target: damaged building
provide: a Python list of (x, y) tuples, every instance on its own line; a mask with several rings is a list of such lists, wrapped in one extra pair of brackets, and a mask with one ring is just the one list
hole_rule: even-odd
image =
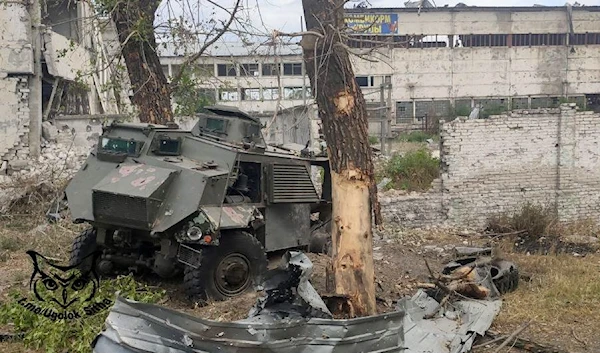
[[(27, 158), (39, 156), (44, 122), (59, 116), (74, 116), (102, 114), (120, 114), (129, 104), (127, 90), (114, 90), (113, 80), (124, 78), (114, 70), (120, 58), (117, 48), (106, 43), (115, 43), (103, 37), (115, 38), (110, 21), (93, 17), (88, 3), (65, 0), (54, 0), (42, 2), (23, 1), (0, 2), (0, 108), (0, 173), (6, 173), (25, 167)], [(127, 87), (126, 82), (120, 87)]]
[[(382, 8), (357, 7), (346, 10), (346, 24), (355, 31), (347, 44), (358, 52), (380, 51), (368, 60), (352, 57), (357, 84), (361, 87), (367, 103), (374, 107), (380, 105), (380, 86), (391, 84), (391, 118), (394, 125), (421, 124), (426, 117), (449, 118), (468, 116), (474, 106), (482, 107), (485, 114), (496, 114), (511, 109), (557, 108), (563, 102), (575, 102), (581, 107), (600, 109), (600, 6), (482, 7), (459, 5), (452, 7), (433, 7), (429, 1), (408, 1), (406, 7)], [(306, 75), (300, 46), (293, 44), (278, 48), (258, 48), (227, 44), (215, 49), (199, 63), (208, 78), (205, 87), (218, 104), (228, 104), (258, 115), (312, 102), (309, 79)], [(161, 62), (167, 76), (177, 72), (186, 57), (169, 46), (161, 52)]]

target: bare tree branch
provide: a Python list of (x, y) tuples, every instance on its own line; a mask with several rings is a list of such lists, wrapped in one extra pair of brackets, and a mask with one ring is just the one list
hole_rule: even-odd
[[(202, 56), (205, 51), (227, 32), (232, 23), (234, 22), (236, 14), (240, 8), (241, 0), (237, 0), (235, 5), (233, 11), (231, 11), (230, 16), (228, 20), (223, 27), (213, 38), (206, 42), (204, 44), (197, 52), (186, 59), (182, 65), (181, 69), (177, 75), (171, 80), (171, 85), (176, 85), (181, 79), (187, 67), (188, 66)], [(215, 4), (212, 0), (207, 0), (216, 6), (222, 8), (222, 6)]]

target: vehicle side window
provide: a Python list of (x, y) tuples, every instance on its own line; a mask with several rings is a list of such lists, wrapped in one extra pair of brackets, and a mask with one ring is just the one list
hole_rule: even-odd
[(210, 132), (216, 132), (225, 133), (226, 131), (226, 121), (222, 119), (208, 118), (206, 120), (206, 130)]
[(126, 154), (130, 156), (136, 156), (139, 152), (143, 146), (143, 142), (132, 140), (128, 140), (117, 138), (101, 137), (101, 141), (100, 148), (102, 151), (116, 153), (121, 153)]
[(158, 136), (155, 140), (154, 144), (153, 153), (157, 155), (164, 155), (175, 156), (181, 154), (182, 140), (180, 137), (174, 138), (166, 136)]

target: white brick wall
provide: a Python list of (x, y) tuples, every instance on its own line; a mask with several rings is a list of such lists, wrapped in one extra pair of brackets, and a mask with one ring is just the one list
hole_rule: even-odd
[(425, 211), (425, 215), (418, 214), (416, 219), (424, 222), (403, 222), (400, 214), (433, 209), (441, 202), (429, 193), (416, 199), (403, 196), (383, 201), (384, 212), (389, 220), (397, 220), (409, 226), (439, 224), (445, 221), (457, 225), (482, 226), (490, 216), (499, 212), (513, 210), (526, 202), (555, 206), (560, 219), (565, 221), (577, 219), (600, 217), (600, 115), (589, 112), (578, 112), (574, 106), (564, 105), (559, 109), (547, 109), (536, 111), (520, 111), (484, 120), (456, 120), (441, 124), (442, 157), (441, 204), (440, 216), (432, 220), (431, 212)]
[(17, 76), (0, 79), (0, 91), (2, 94), (0, 97), (0, 161), (9, 161), (17, 159), (27, 159), (29, 151), (28, 144), (29, 118), (29, 95), (28, 80), (27, 76)]

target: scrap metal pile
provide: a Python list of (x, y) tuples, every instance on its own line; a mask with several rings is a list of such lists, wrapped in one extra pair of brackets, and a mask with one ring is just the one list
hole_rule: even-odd
[(427, 284), (412, 297), (398, 301), (395, 312), (345, 320), (335, 319), (325, 303), (310, 283), (312, 264), (306, 255), (300, 252), (287, 252), (279, 268), (269, 272), (261, 288), (265, 294), (250, 311), (247, 319), (231, 322), (221, 322), (202, 319), (155, 305), (144, 304), (118, 298), (106, 321), (105, 328), (93, 342), (94, 353), (167, 352), (313, 352), (317, 353), (344, 352), (413, 352), (450, 353), (469, 352), (476, 338), (485, 334), (501, 307), (500, 294), (515, 289), (518, 282), (518, 270), (514, 264), (504, 260), (492, 260), (490, 249), (457, 248), (458, 258), (446, 266), (439, 276), (431, 275), (432, 284)]

